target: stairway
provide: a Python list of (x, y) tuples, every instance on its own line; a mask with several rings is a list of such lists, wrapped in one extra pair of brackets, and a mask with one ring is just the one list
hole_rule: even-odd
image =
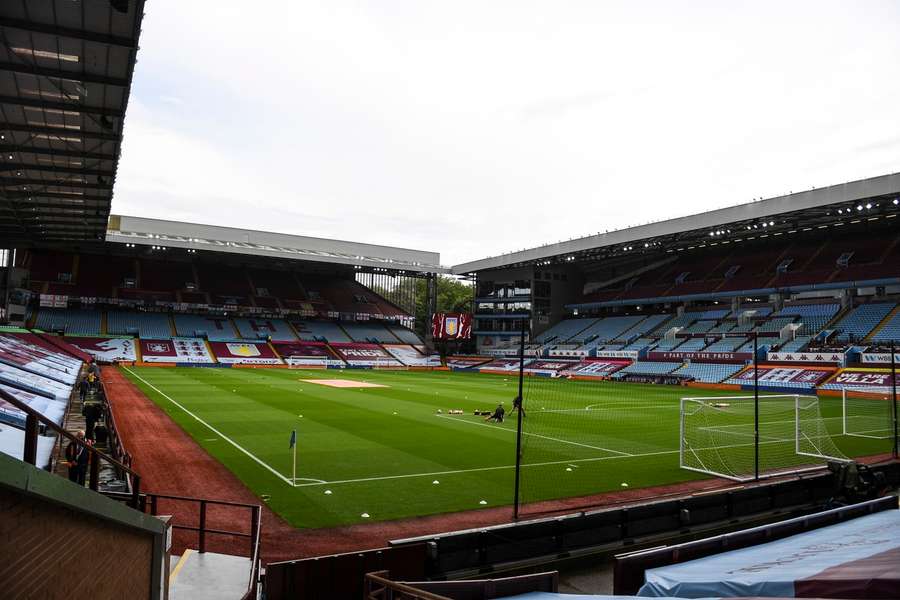
[(863, 341), (867, 342), (871, 341), (874, 336), (890, 322), (900, 311), (900, 305), (896, 305), (894, 309), (887, 314), (884, 319), (878, 323), (874, 329), (865, 337)]

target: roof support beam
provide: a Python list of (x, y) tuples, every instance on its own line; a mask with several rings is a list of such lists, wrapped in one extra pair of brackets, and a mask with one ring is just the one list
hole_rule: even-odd
[(19, 145), (0, 145), (0, 155), (6, 155), (20, 153), (29, 153), (39, 155), (64, 157), (91, 160), (108, 160), (112, 161), (116, 159), (116, 154), (96, 152), (86, 152), (69, 149), (42, 148)]
[(75, 196), (63, 193), (37, 190), (33, 191), (8, 191), (0, 190), (0, 198), (5, 198), (11, 201), (15, 200), (24, 203), (30, 206), (34, 204), (34, 198), (58, 199), (68, 201), (55, 204), (51, 206), (82, 206), (86, 205), (86, 201), (92, 201), (108, 205), (110, 201), (110, 197), (91, 195), (87, 194)]
[(70, 167), (50, 165), (38, 165), (22, 163), (6, 163), (0, 162), (0, 173), (4, 172), (33, 171), (74, 174), (92, 176), (114, 177), (113, 170), (103, 169), (86, 169), (78, 167)]
[(25, 64), (4, 62), (0, 62), (0, 71), (6, 71), (16, 73), (45, 77), (52, 79), (64, 79), (78, 82), (99, 84), (125, 88), (129, 84), (128, 79), (119, 78), (93, 74), (42, 67), (32, 64)]
[(129, 38), (98, 33), (46, 24), (38, 23), (5, 17), (0, 17), (0, 26), (15, 29), (91, 42), (131, 49), (136, 48), (136, 41)]
[(121, 118), (123, 114), (122, 110), (85, 105), (74, 102), (66, 102), (54, 101), (8, 96), (0, 96), (0, 103), (5, 104), (36, 108), (78, 112), (88, 114), (93, 114), (110, 117)]
[(0, 131), (4, 130), (14, 132), (34, 133), (43, 134), (60, 138), (77, 138), (93, 139), (116, 142), (120, 140), (120, 135), (116, 134), (59, 128), (50, 127), (35, 125), (4, 123), (0, 123)]
[(21, 186), (25, 185), (44, 186), (53, 186), (86, 189), (112, 189), (112, 182), (97, 183), (77, 182), (72, 182), (63, 180), (53, 181), (47, 181), (40, 179), (35, 179), (20, 177), (8, 178), (10, 177), (0, 177), (0, 186)]

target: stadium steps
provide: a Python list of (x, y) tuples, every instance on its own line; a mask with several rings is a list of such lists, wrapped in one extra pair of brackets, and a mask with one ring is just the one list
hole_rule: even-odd
[(893, 240), (886, 248), (884, 252), (880, 255), (876, 262), (879, 264), (885, 264), (885, 262), (892, 254), (894, 250), (900, 242), (900, 234), (898, 234)]
[(335, 324), (343, 333), (348, 339), (355, 341), (355, 339), (342, 325), (340, 321), (336, 321)]
[[(210, 344), (209, 340), (204, 338), (204, 344), (209, 355), (212, 359), (214, 364), (218, 364), (218, 360)], [(275, 356), (278, 356), (277, 352)]]
[(167, 319), (170, 331), (172, 337), (177, 337), (178, 335), (177, 329), (175, 325), (173, 316), (170, 314), (167, 315)]
[(344, 364), (348, 364), (343, 358), (341, 354), (336, 351), (327, 340), (325, 343), (326, 347), (330, 353)]
[(791, 272), (796, 273), (802, 273), (809, 265), (813, 264), (816, 259), (827, 249), (828, 245), (828, 240), (819, 245), (815, 252), (812, 253), (804, 263), (791, 270)]
[[(559, 341), (558, 343), (568, 343), (574, 339), (585, 331), (589, 329), (601, 319), (585, 319), (590, 322), (583, 328), (579, 330), (573, 335), (567, 339), (563, 341)], [(584, 340), (586, 342), (588, 341)]]
[(101, 317), (100, 330), (100, 334), (107, 334), (108, 330), (108, 318), (107, 311), (103, 310), (99, 312)]
[(251, 569), (251, 558), (229, 555), (213, 552), (205, 552), (201, 553), (187, 548), (182, 556), (171, 556), (168, 599), (173, 600), (196, 600), (241, 599), (247, 591), (247, 574)]
[(872, 330), (863, 340), (865, 342), (871, 341), (874, 336), (890, 322), (891, 322), (897, 313), (900, 312), (900, 305), (897, 306), (887, 314), (883, 320), (878, 323)]
[(782, 252), (777, 258), (774, 262), (769, 265), (770, 267), (774, 265), (776, 269), (772, 274), (763, 287), (767, 288), (775, 286), (775, 282), (780, 274), (777, 271), (777, 266), (787, 259), (794, 245), (787, 245)]
[(273, 354), (274, 356), (279, 357), (284, 363), (284, 358), (277, 352), (270, 338), (270, 339), (266, 341), (266, 343), (268, 347)]
[(71, 281), (75, 283), (79, 283), (80, 259), (80, 254), (75, 253), (73, 257), (72, 266), (72, 277)]
[(847, 307), (840, 310), (835, 314), (833, 318), (817, 331), (809, 333), (815, 338), (820, 332), (831, 329), (835, 329), (835, 327), (849, 312), (853, 310), (852, 304)]

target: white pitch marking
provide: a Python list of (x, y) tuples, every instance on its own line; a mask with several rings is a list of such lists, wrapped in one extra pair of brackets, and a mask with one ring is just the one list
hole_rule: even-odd
[(215, 433), (262, 466), (292, 487), (297, 486), (291, 480), (283, 475), (266, 463), (261, 460), (205, 421), (163, 392), (158, 388), (127, 367), (122, 367), (127, 371), (178, 407), (197, 421)]
[[(328, 481), (327, 484), (363, 483), (374, 481), (379, 481), (455, 474), (501, 470), (506, 469), (515, 469), (515, 464), (434, 472), (379, 476), (374, 477)], [(621, 460), (631, 458), (637, 458), (649, 456), (658, 456), (670, 454), (677, 454), (681, 451), (677, 450), (656, 451), (624, 456), (608, 456), (568, 460), (549, 461), (535, 463), (521, 464), (522, 468), (550, 466), (566, 464), (575, 467), (577, 463), (587, 463), (612, 460)], [(752, 446), (754, 443), (744, 443), (700, 448), (694, 449), (700, 451), (704, 450), (745, 447)], [(304, 487), (322, 485), (317, 483), (299, 484), (295, 487)], [(775, 443), (779, 441), (761, 441), (760, 445)]]
[[(530, 432), (523, 432), (523, 434), (553, 441), (602, 451), (609, 452), (623, 456), (634, 456), (633, 454), (577, 442), (555, 438)], [(500, 430), (509, 432), (515, 434), (517, 431), (510, 429), (501, 429), (494, 426), (470, 421), (446, 415), (436, 415), (440, 417), (473, 425), (481, 426), (490, 428), (494, 430)]]

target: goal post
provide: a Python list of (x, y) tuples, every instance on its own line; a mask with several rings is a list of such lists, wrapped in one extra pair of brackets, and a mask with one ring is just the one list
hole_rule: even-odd
[(345, 364), (341, 360), (329, 357), (290, 356), (284, 359), (289, 369), (319, 369), (340, 368)]
[(819, 410), (818, 398), (797, 394), (779, 394), (760, 396), (732, 396), (681, 398), (680, 421), (679, 459), (681, 468), (740, 482), (778, 475), (801, 472), (824, 467), (828, 460), (848, 460), (835, 445)]

